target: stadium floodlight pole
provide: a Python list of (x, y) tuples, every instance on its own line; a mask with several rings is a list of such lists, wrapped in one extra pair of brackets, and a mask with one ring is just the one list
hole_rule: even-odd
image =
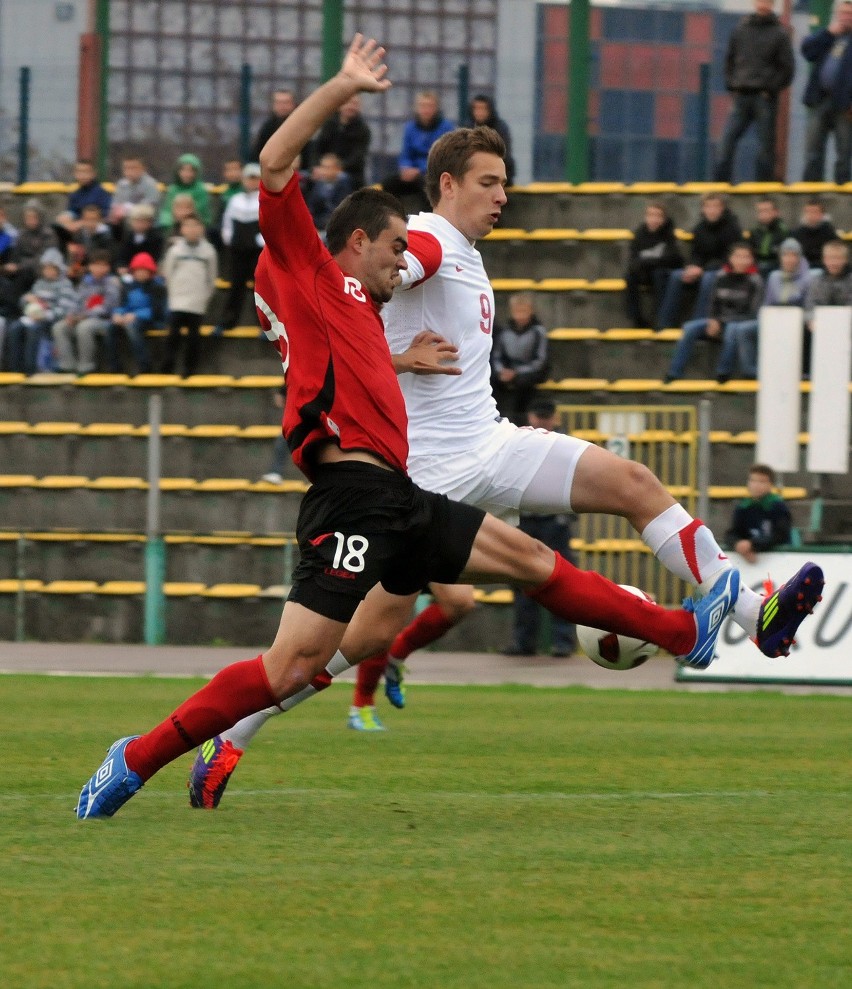
[(344, 47), (343, 40), (343, 0), (323, 0), (322, 11), (323, 20), (322, 29), (322, 82), (328, 81), (338, 72)]
[(162, 395), (156, 392), (149, 397), (148, 485), (146, 524), (144, 629), (145, 644), (158, 645), (165, 641), (165, 598), (164, 593), (165, 571), (165, 543), (161, 535), (160, 520), (161, 427), (162, 417)]
[(240, 157), (243, 162), (249, 162), (251, 153), (251, 96), (253, 76), (250, 63), (244, 63), (241, 68), (240, 81), (239, 116), (239, 137)]
[(566, 142), (566, 179), (576, 185), (588, 179), (588, 112), (590, 55), (589, 50), (590, 20), (590, 0), (571, 0), (569, 7), (568, 92), (568, 112)]
[(100, 43), (99, 113), (98, 118), (97, 175), (103, 180), (106, 174), (107, 154), (108, 96), (109, 74), (109, 47), (110, 27), (109, 0), (96, 0), (95, 27)]
[(21, 66), (19, 74), (19, 135), (18, 172), (17, 181), (19, 185), (25, 183), (28, 178), (29, 154), (29, 131), (30, 109), (31, 69), (27, 66)]

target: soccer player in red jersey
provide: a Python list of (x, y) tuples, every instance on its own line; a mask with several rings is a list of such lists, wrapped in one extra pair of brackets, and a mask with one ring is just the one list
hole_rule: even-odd
[[(80, 819), (111, 816), (162, 767), (253, 713), (321, 690), (349, 662), (337, 660), (345, 632), (360, 603), (374, 594), (397, 601), (393, 619), (424, 583), (499, 578), (527, 586), (532, 597), (561, 617), (643, 637), (698, 667), (710, 663), (721, 622), (736, 601), (740, 581), (732, 570), (691, 610), (666, 610), (630, 594), (596, 574), (579, 571), (537, 541), (479, 509), (421, 489), (407, 476), (407, 417), (378, 309), (391, 297), (406, 267), (407, 227), (404, 213), (396, 199), (378, 190), (359, 190), (338, 207), (327, 228), (328, 249), (319, 241), (293, 169), (293, 161), (322, 122), (356, 92), (388, 89), (382, 48), (356, 34), (339, 73), (304, 101), (270, 139), (262, 152), (261, 226), (266, 244), (256, 277), (257, 302), (282, 356), (288, 383), (283, 429), (295, 461), (314, 483), (302, 502), (297, 527), (301, 556), (273, 645), (257, 658), (228, 666), (147, 734), (118, 739), (82, 790), (76, 811)], [(388, 642), (388, 627), (354, 622), (353, 635), (366, 657)], [(219, 787), (211, 774), (204, 783), (211, 806)], [(227, 769), (229, 754), (218, 762)]]

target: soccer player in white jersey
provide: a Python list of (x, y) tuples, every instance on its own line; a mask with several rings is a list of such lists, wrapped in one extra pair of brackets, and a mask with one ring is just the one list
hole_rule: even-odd
[[(410, 217), (406, 278), (382, 313), (392, 354), (403, 353), (416, 335), (428, 329), (456, 346), (458, 375), (399, 375), (409, 418), (409, 474), (422, 487), (480, 507), (505, 518), (519, 513), (599, 512), (626, 517), (665, 568), (706, 592), (731, 565), (710, 531), (677, 503), (648, 468), (569, 435), (518, 428), (499, 416), (490, 388), (489, 362), (495, 298), (474, 242), (487, 235), (498, 221), (506, 198), (505, 148), (499, 135), (489, 128), (459, 129), (439, 138), (430, 153), (425, 187), (435, 212)], [(254, 715), (202, 746), (191, 771), (189, 785), (192, 806), (216, 806), (243, 750), (268, 717), (281, 713), (327, 686), (333, 676), (357, 662), (385, 650), (408, 619), (415, 598), (392, 597), (378, 585), (362, 602), (327, 672), (282, 705)], [(767, 656), (786, 655), (799, 625), (818, 600), (824, 582), (820, 568), (807, 562), (788, 583), (765, 599), (743, 585), (732, 615)]]

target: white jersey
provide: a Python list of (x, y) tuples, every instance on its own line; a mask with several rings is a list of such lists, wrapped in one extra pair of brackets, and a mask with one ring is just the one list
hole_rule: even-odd
[(490, 357), (494, 316), (494, 296), (478, 250), (449, 221), (436, 214), (422, 213), (409, 217), (408, 271), (402, 272), (403, 282), (381, 312), (391, 353), (403, 353), (417, 333), (431, 329), (458, 347), (457, 367), (463, 372), (458, 376), (401, 374), (398, 378), (407, 409), (409, 449), (412, 457), (480, 449), (492, 434), (499, 415), (490, 384)]

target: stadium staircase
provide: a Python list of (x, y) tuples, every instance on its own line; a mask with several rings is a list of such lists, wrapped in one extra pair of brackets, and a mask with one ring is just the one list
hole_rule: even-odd
[[(272, 399), (281, 382), (280, 363), (245, 311), (243, 325), (216, 338), (210, 334), (222, 301), (219, 291), (203, 333), (200, 373), (186, 380), (173, 375), (0, 376), (0, 637), (68, 641), (141, 641), (143, 624), (148, 399), (153, 392), (163, 397), (161, 509), (167, 552), (167, 634), (170, 642), (263, 645), (271, 641), (298, 551), (293, 533), (305, 479), (289, 464), (280, 486), (258, 480), (268, 469), (280, 417)], [(694, 404), (705, 397), (712, 401), (710, 524), (723, 533), (754, 455), (756, 383), (736, 380), (720, 386), (713, 378), (714, 349), (702, 344), (686, 379), (665, 386), (661, 381), (681, 331), (625, 328), (621, 281), (631, 235), (649, 198), (665, 202), (686, 242), (703, 192), (724, 187), (745, 228), (753, 222), (753, 202), (767, 190), (777, 197), (788, 225), (795, 225), (804, 199), (819, 190), (837, 226), (852, 232), (852, 188), (821, 185), (743, 185), (591, 184), (536, 184), (512, 190), (502, 224), (480, 247), (495, 288), (498, 319), (506, 316), (508, 295), (523, 288), (534, 292), (538, 315), (551, 330), (551, 378), (541, 388), (561, 405)], [(852, 478), (834, 478), (814, 497), (819, 480), (801, 472), (783, 477), (797, 529), (805, 539), (850, 539)], [(443, 641), (446, 648), (500, 648), (509, 640), (511, 590), (488, 587), (476, 592), (484, 606)], [(633, 539), (573, 543), (582, 566), (595, 567), (640, 547)], [(18, 208), (29, 195), (54, 196), (59, 211), (66, 187), (18, 186), (13, 202)], [(150, 334), (155, 366), (162, 347), (163, 331)]]

